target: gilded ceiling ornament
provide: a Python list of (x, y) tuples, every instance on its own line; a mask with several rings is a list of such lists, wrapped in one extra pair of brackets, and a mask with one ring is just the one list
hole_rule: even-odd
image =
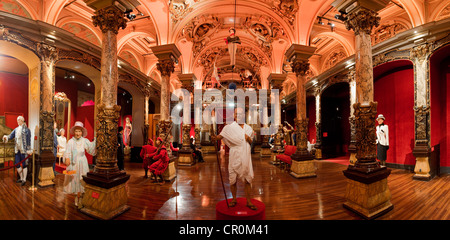
[(187, 14), (191, 12), (192, 12), (193, 9), (188, 2), (189, 1), (179, 0), (169, 0), (169, 10), (173, 23), (175, 24)]
[(105, 33), (108, 31), (113, 31), (117, 35), (120, 28), (125, 29), (127, 24), (127, 20), (124, 18), (124, 14), (121, 10), (114, 6), (110, 6), (112, 7), (107, 7), (96, 11), (94, 16), (92, 16), (94, 26), (96, 27), (100, 27), (101, 31)]
[(299, 8), (299, 5), (297, 0), (265, 0), (265, 2), (269, 4), (274, 12), (275, 12), (293, 27), (295, 22), (295, 16)]
[(378, 18), (378, 13), (374, 11), (362, 8), (361, 9), (350, 13), (347, 16), (347, 20), (345, 21), (344, 22), (347, 29), (348, 30), (354, 29), (355, 35), (358, 35), (363, 32), (369, 35), (370, 35), (373, 27), (378, 27), (381, 18), (379, 16)]
[(186, 40), (193, 42), (193, 56), (196, 57), (203, 49), (210, 40), (214, 34), (218, 32), (222, 25), (222, 21), (220, 21), (217, 17), (213, 15), (208, 14), (203, 16), (194, 17), (182, 30), (179, 35), (179, 38), (186, 38)]

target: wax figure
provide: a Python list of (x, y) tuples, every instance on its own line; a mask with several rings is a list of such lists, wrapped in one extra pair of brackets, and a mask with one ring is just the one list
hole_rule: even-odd
[(63, 158), (66, 149), (67, 141), (67, 140), (65, 136), (65, 131), (62, 127), (59, 131), (59, 136), (57, 136), (57, 157), (59, 160), (59, 165), (62, 157)]
[(75, 201), (75, 205), (81, 208), (81, 197), (84, 192), (84, 188), (81, 183), (82, 179), (82, 176), (87, 174), (89, 170), (88, 162), (85, 153), (86, 152), (92, 155), (96, 155), (96, 140), (94, 137), (94, 141), (90, 142), (86, 137), (87, 135), (87, 131), (82, 122), (77, 121), (74, 125), (70, 130), (70, 134), (73, 136), (67, 143), (65, 154), (65, 163), (67, 166), (66, 171), (75, 171), (75, 174), (69, 174), (65, 175), (64, 186), (64, 192), (70, 194), (76, 194)]
[(131, 139), (132, 125), (129, 118), (127, 116), (125, 126), (123, 134), (123, 139), (125, 146), (130, 146), (131, 142)]
[(229, 31), (230, 34), (225, 40), (228, 47), (228, 51), (230, 55), (230, 64), (234, 69), (236, 58), (237, 44), (241, 44), (241, 42), (238, 36), (235, 36), (236, 31), (234, 28), (230, 28)]
[[(31, 141), (31, 132), (28, 128), (26, 124), (23, 116), (19, 116), (17, 119), (18, 127), (13, 130), (9, 135), (3, 135), (3, 141), (6, 142), (14, 138), (15, 140), (15, 159), (14, 164), (17, 164), (27, 157), (27, 155), (32, 154)], [(28, 160), (25, 160), (24, 162), (16, 166), (17, 171), (19, 175), (19, 180), (18, 178), (17, 183), (21, 183), (22, 186), (25, 185), (26, 181), (27, 174)]]
[(247, 207), (253, 210), (257, 210), (256, 206), (251, 201), (251, 184), (254, 177), (251, 155), (251, 145), (254, 132), (251, 127), (244, 122), (245, 116), (244, 108), (235, 108), (234, 122), (225, 126), (218, 136), (212, 136), (213, 140), (222, 140), (230, 148), (229, 153), (229, 166), (228, 164), (230, 186), (233, 198), (229, 205), (230, 207), (234, 207), (237, 203), (236, 197), (237, 187), (237, 179), (238, 179), (245, 183), (245, 190), (247, 201)]
[(376, 139), (377, 145), (377, 156), (378, 160), (380, 160), (382, 166), (385, 166), (387, 157), (387, 151), (389, 148), (389, 134), (388, 125), (384, 124), (385, 118), (382, 114), (379, 114), (377, 118), (378, 126), (377, 124), (376, 129), (377, 141)]
[(202, 152), (197, 148), (196, 147), (194, 143), (195, 138), (190, 138), (190, 147), (193, 151), (193, 152), (195, 155), (195, 159), (199, 162), (205, 162), (203, 158)]
[(160, 148), (159, 154), (157, 151), (154, 157), (153, 155), (153, 159), (155, 162), (150, 165), (149, 169), (151, 173), (155, 175), (155, 179), (157, 183), (157, 179), (158, 177), (162, 180), (161, 185), (165, 183), (165, 181), (163, 177), (163, 175), (169, 164), (169, 157), (166, 148), (163, 144), (163, 142), (162, 138), (158, 137), (156, 142), (156, 146), (157, 148), (161, 147)]
[(154, 145), (154, 143), (152, 139), (148, 139), (148, 145), (144, 145), (141, 150), (140, 155), (140, 156), (143, 160), (143, 164), (142, 166), (145, 172), (144, 178), (148, 178), (148, 174), (149, 164), (150, 166), (153, 162), (153, 161), (152, 157), (156, 154), (157, 149)]

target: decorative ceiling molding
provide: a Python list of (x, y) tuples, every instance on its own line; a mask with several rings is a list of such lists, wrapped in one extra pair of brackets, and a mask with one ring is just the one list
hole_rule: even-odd
[(203, 50), (206, 45), (210, 41), (214, 34), (218, 32), (222, 25), (222, 21), (218, 20), (220, 19), (214, 15), (206, 14), (207, 15), (198, 16), (194, 17), (182, 30), (179, 34), (179, 38), (184, 38), (189, 41), (193, 42), (192, 53), (194, 58)]
[(269, 5), (271, 9), (290, 25), (290, 26), (294, 28), (296, 18), (295, 18), (297, 11), (298, 13), (299, 5), (298, 0), (264, 0), (265, 3)]

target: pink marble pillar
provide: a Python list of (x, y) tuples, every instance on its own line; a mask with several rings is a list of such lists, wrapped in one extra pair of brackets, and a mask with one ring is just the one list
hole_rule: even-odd
[(290, 157), (296, 161), (303, 161), (312, 160), (314, 157), (307, 150), (307, 137), (308, 121), (306, 111), (306, 92), (305, 87), (306, 77), (306, 73), (309, 69), (309, 59), (313, 54), (315, 52), (316, 48), (308, 46), (294, 44), (287, 50), (286, 55), (287, 59), (291, 62), (291, 67), (293, 72), (296, 73), (297, 79), (296, 104), (297, 105), (296, 112), (296, 128), (297, 148), (296, 152)]
[(39, 181), (38, 186), (43, 187), (53, 186), (54, 182), (53, 181), (55, 177), (53, 169), (53, 164), (55, 160), (53, 153), (54, 129), (54, 105), (55, 73), (55, 66), (58, 55), (57, 49), (53, 46), (42, 43), (38, 43), (37, 48), (41, 60), (40, 89), (41, 94), (40, 97), (39, 131), (39, 147), (38, 152), (39, 156), (37, 162), (40, 166), (38, 175)]

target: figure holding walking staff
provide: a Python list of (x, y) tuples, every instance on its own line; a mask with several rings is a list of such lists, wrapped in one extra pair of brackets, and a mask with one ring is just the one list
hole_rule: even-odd
[(252, 138), (254, 131), (249, 125), (245, 124), (245, 110), (240, 107), (236, 107), (234, 114), (234, 122), (225, 126), (219, 135), (215, 136), (212, 136), (212, 141), (223, 140), (230, 149), (229, 154), (229, 166), (228, 164), (230, 186), (233, 198), (228, 207), (234, 207), (237, 203), (236, 195), (237, 191), (237, 179), (241, 180), (245, 185), (245, 190), (247, 202), (247, 207), (253, 210), (257, 210), (257, 208), (251, 201), (251, 186), (254, 176), (251, 155), (251, 148)]

